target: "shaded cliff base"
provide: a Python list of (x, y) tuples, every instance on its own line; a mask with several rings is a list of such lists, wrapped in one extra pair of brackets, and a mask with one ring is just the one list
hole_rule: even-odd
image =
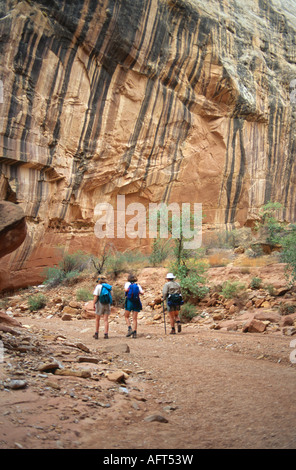
[[(0, 265), (0, 292), (11, 291), (42, 283), (46, 276), (46, 271), (50, 268), (58, 265), (65, 255), (83, 252), (88, 259), (87, 263), (91, 274), (94, 269), (92, 258), (97, 259), (99, 263), (103, 257), (103, 253), (108, 253), (107, 262), (103, 269), (120, 270), (130, 270), (145, 266), (153, 266), (153, 261), (157, 266), (160, 260), (157, 253), (154, 262), (151, 258), (153, 239), (145, 239), (129, 240), (131, 245), (127, 245), (126, 239), (101, 240), (88, 232), (77, 234), (72, 232), (52, 233), (46, 233), (40, 243), (34, 243), (33, 237), (28, 234), (19, 248), (14, 252), (2, 258)], [(192, 254), (192, 261), (202, 259), (209, 267), (232, 265), (238, 264), (242, 267), (259, 267), (260, 263), (267, 264), (274, 261), (268, 260), (266, 256), (274, 250), (275, 256), (280, 247), (269, 245), (261, 235), (250, 228), (246, 227), (228, 232), (224, 230), (215, 230), (208, 227), (203, 230), (201, 248)], [(169, 269), (174, 246), (167, 245), (164, 239), (164, 247), (168, 254), (164, 265)]]

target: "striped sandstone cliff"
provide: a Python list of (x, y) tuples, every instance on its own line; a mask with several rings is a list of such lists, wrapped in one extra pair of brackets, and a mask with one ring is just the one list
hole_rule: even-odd
[[(296, 8), (293, 0), (75, 0), (2, 0), (0, 7), (0, 101), (1, 117), (0, 140), (0, 199), (18, 203), (26, 213), (28, 237), (17, 251), (1, 260), (0, 289), (38, 281), (43, 266), (54, 264), (56, 245), (97, 252), (103, 243), (94, 236), (94, 206), (103, 201), (115, 204), (117, 194), (126, 195), (126, 203), (140, 202), (147, 206), (151, 202), (198, 202), (203, 204), (204, 223), (211, 226), (249, 226), (257, 215), (260, 206), (270, 200), (281, 202), (285, 208), (281, 216), (290, 222), (296, 219), (295, 108), (290, 99), (289, 85), (296, 76)], [(135, 240), (116, 240), (120, 247), (135, 246)], [(144, 249), (148, 242), (141, 238), (136, 243)]]

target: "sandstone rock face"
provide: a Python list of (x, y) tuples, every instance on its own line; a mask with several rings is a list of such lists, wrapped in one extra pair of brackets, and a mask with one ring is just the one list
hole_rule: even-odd
[[(0, 7), (0, 97), (1, 117), (0, 140), (0, 198), (20, 203), (26, 215), (29, 235), (12, 260), (6, 262), (6, 286), (19, 286), (40, 280), (41, 267), (55, 263), (55, 245), (63, 245), (72, 250), (83, 249), (96, 253), (103, 243), (94, 235), (95, 205), (104, 201), (115, 205), (117, 194), (126, 195), (126, 204), (139, 201), (147, 207), (150, 202), (202, 202), (205, 223), (212, 225), (251, 224), (261, 205), (270, 200), (281, 202), (286, 207), (281, 216), (294, 222), (296, 211), (295, 186), (295, 105), (288, 86), (296, 78), (295, 5), (294, 0), (229, 0), (225, 3), (218, 0), (89, 0), (22, 1), (2, 0)], [(119, 247), (135, 246), (135, 239), (115, 239)], [(136, 244), (144, 249), (149, 241), (139, 237)]]

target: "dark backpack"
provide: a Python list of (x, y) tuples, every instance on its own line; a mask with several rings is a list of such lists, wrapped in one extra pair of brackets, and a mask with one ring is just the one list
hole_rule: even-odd
[(100, 293), (99, 298), (99, 302), (102, 304), (112, 304), (112, 299), (111, 292), (112, 286), (111, 286), (108, 284), (102, 284), (101, 292)]
[(173, 306), (179, 306), (183, 304), (184, 302), (180, 293), (173, 293), (175, 294), (170, 294), (168, 297), (168, 306), (172, 307)]
[(127, 298), (130, 300), (137, 300), (139, 299), (139, 295), (140, 293), (138, 284), (132, 283), (131, 283), (128, 289), (127, 294)]

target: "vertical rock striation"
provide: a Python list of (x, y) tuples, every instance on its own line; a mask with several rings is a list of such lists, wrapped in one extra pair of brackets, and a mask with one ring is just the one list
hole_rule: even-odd
[[(281, 202), (284, 207), (283, 218), (292, 222), (296, 220), (295, 105), (290, 98), (289, 84), (296, 76), (296, 8), (293, 0), (117, 0), (29, 0), (25, 1), (3, 0), (0, 5), (0, 99), (1, 117), (0, 140), (0, 198), (20, 204), (26, 215), (29, 234), (22, 246), (3, 266), (1, 287), (26, 284), (29, 275), (32, 282), (39, 279), (41, 267), (54, 262), (54, 247), (59, 244), (72, 249), (81, 248), (96, 252), (101, 243), (94, 235), (94, 207), (103, 200), (115, 204), (117, 194), (124, 194), (127, 202), (191, 202), (202, 202), (207, 224), (227, 226), (251, 224), (260, 206), (270, 200)], [(13, 281), (3, 274), (8, 268), (13, 274)], [(127, 247), (134, 240), (120, 240)]]

